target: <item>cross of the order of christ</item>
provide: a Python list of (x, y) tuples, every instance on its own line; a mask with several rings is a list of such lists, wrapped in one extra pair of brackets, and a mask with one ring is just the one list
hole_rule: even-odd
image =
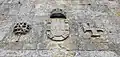
[(89, 28), (84, 28), (84, 33), (89, 32), (91, 33), (91, 37), (100, 37), (102, 36), (98, 33), (103, 32), (104, 32), (104, 29), (100, 28), (96, 28), (92, 27), (94, 28), (87, 27)]

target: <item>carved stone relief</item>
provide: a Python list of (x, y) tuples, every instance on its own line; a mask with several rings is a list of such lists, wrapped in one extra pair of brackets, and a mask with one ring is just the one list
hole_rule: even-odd
[[(83, 28), (82, 26), (84, 34), (90, 34), (88, 35), (83, 35), (85, 36), (89, 39), (87, 40), (90, 40), (90, 44), (91, 43), (95, 46), (94, 50), (106, 50), (110, 47), (106, 46), (108, 45), (108, 40), (104, 34), (105, 34), (105, 29), (103, 28), (93, 27), (95, 26), (91, 27), (87, 25), (88, 23), (83, 23)], [(89, 25), (90, 25), (91, 24), (89, 24)], [(92, 49), (91, 48), (91, 50), (92, 50)]]
[[(65, 55), (67, 56), (74, 57), (72, 56), (76, 53), (68, 51), (70, 50), (77, 49), (76, 44), (74, 41), (76, 41), (71, 38), (70, 29), (69, 20), (70, 19), (66, 18), (65, 11), (64, 13), (62, 9), (57, 9), (59, 8), (55, 9), (54, 9), (51, 13), (50, 19), (47, 20), (47, 24), (46, 27), (47, 25), (46, 33), (48, 40), (46, 40), (46, 43), (48, 43), (46, 47), (46, 48), (51, 50), (52, 49), (56, 49), (58, 50), (54, 52), (60, 52), (58, 53), (63, 52), (63, 50), (67, 51), (69, 54), (72, 53), (74, 54), (69, 55)], [(55, 53), (54, 56), (59, 56), (59, 54)]]
[(29, 24), (26, 22), (17, 22), (19, 23), (15, 23), (11, 26), (10, 30), (11, 29), (5, 36), (2, 40), (1, 43), (0, 47), (6, 49), (36, 49), (37, 47), (38, 38), (39, 36), (35, 29), (36, 28), (34, 28)]

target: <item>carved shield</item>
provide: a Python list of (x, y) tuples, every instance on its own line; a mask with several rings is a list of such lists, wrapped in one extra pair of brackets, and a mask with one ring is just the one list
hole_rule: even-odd
[(47, 21), (47, 31), (46, 29), (47, 37), (50, 39), (56, 41), (62, 41), (68, 38), (69, 36), (69, 24), (67, 23), (69, 23), (68, 19), (60, 18), (52, 18), (48, 20)]

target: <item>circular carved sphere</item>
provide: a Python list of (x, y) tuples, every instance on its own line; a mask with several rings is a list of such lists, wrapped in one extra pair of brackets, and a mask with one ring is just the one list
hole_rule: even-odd
[(28, 33), (31, 29), (31, 26), (28, 24), (24, 22), (19, 22), (21, 23), (16, 23), (15, 27), (14, 25), (13, 33), (16, 35), (24, 35)]

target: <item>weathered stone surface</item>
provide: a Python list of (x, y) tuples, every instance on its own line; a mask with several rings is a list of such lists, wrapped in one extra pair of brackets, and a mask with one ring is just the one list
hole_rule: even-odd
[[(0, 55), (3, 57), (9, 56), (16, 57), (14, 56), (31, 57), (76, 57), (119, 57), (120, 55), (120, 28), (119, 30), (120, 26), (120, 13), (119, 15), (120, 9), (120, 1), (118, 0), (0, 0), (0, 41), (1, 39), (0, 45), (0, 49), (8, 49), (6, 50), (0, 50)], [(69, 20), (70, 32), (69, 38), (61, 42), (52, 41), (46, 37), (46, 30), (45, 20), (48, 20), (50, 16), (50, 12), (56, 8), (60, 8), (64, 10), (67, 13), (66, 16)], [(14, 35), (13, 30), (14, 24), (17, 22), (25, 22), (29, 23), (32, 27), (32, 28), (29, 33), (25, 34), (27, 35), (18, 36)], [(16, 41), (19, 37), (19, 42), (16, 42)], [(87, 26), (89, 27), (84, 27)], [(20, 50), (16, 50), (17, 49), (18, 49)], [(15, 49), (16, 51), (14, 52)]]

